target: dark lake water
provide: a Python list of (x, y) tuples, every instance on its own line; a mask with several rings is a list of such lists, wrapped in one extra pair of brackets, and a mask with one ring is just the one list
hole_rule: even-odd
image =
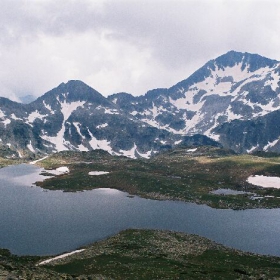
[(156, 201), (137, 197), (129, 198), (126, 193), (110, 189), (101, 189), (76, 193), (64, 193), (60, 191), (45, 191), (38, 187), (30, 187), (34, 182), (44, 178), (39, 175), (40, 169), (31, 165), (24, 164), (0, 169), (0, 248), (7, 248), (13, 253), (21, 255), (51, 255), (73, 250), (79, 247), (115, 234), (124, 229), (133, 228), (166, 229), (201, 235), (228, 246), (252, 252), (280, 256), (280, 209), (260, 209), (236, 211), (232, 210), (217, 210), (204, 205), (170, 201)]

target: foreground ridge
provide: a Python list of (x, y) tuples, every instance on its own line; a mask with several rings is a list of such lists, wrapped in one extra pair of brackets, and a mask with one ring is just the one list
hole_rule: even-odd
[(114, 236), (86, 247), (80, 252), (56, 260), (43, 267), (34, 265), (43, 258), (35, 257), (17, 257), (4, 250), (0, 251), (1, 260), (0, 267), (0, 275), (6, 279), (46, 279), (169, 279), (215, 279), (272, 279), (280, 275), (279, 264), (279, 258), (251, 254), (228, 248), (200, 236), (167, 231), (149, 230), (132, 230), (123, 231)]

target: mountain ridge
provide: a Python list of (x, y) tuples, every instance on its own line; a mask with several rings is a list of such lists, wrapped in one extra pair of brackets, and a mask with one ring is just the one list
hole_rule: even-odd
[[(239, 135), (248, 121), (255, 125), (260, 122), (268, 123), (269, 115), (274, 112), (280, 110), (280, 62), (254, 54), (230, 51), (209, 61), (187, 78), (168, 88), (161, 88), (149, 90), (145, 95), (137, 96), (122, 92), (105, 97), (100, 93), (83, 82), (78, 80), (71, 80), (66, 83), (62, 83), (35, 100), (28, 104), (17, 103), (5, 98), (0, 98), (0, 131), (2, 144), (13, 148), (20, 155), (21, 151), (27, 150), (32, 153), (47, 153), (65, 150), (77, 150), (86, 151), (94, 149), (103, 149), (114, 155), (122, 155), (132, 157), (149, 157), (167, 147), (171, 148), (181, 143), (185, 136), (200, 134), (208, 137), (237, 152), (251, 152), (261, 149), (271, 150), (280, 152), (280, 144), (277, 139), (280, 134), (277, 129), (272, 134), (273, 125), (270, 120), (267, 130), (266, 136), (262, 138), (261, 143), (256, 143), (255, 139), (260, 130), (249, 130), (246, 134), (246, 141)], [(233, 130), (236, 134), (236, 141), (232, 140)], [(269, 144), (273, 140), (274, 145)]]

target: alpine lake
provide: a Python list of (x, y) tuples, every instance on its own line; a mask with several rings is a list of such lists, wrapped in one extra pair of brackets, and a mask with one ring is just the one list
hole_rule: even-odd
[(197, 234), (233, 248), (256, 253), (280, 256), (279, 236), (280, 228), (280, 209), (251, 209), (245, 210), (215, 209), (205, 205), (177, 201), (148, 199), (129, 195), (125, 192), (109, 188), (103, 188), (78, 192), (65, 192), (58, 190), (46, 190), (34, 185), (35, 181), (41, 181), (46, 178), (40, 174), (43, 169), (37, 166), (26, 164), (20, 164), (0, 169), (0, 195), (1, 199), (0, 210), (0, 247), (9, 249), (13, 254), (22, 255), (53, 255), (72, 250), (82, 246), (113, 235), (124, 229), (162, 229)]
[[(102, 150), (87, 152), (68, 151), (56, 153), (33, 162), (22, 163), (23, 159), (2, 159), (0, 173), (0, 279), (65, 279), (125, 279), (129, 280), (140, 279), (275, 279), (280, 275), (280, 249), (279, 242), (280, 220), (280, 191), (278, 184), (280, 173), (280, 156), (272, 154), (237, 155), (227, 150), (211, 147), (183, 148), (163, 152), (149, 159), (130, 159), (125, 157), (113, 156)], [(248, 178), (262, 181), (273, 178), (272, 187), (259, 187), (249, 182)]]

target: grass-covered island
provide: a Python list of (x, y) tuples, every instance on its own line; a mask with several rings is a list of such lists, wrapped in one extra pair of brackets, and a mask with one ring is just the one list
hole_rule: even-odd
[(280, 258), (250, 254), (228, 248), (196, 235), (191, 235), (167, 231), (143, 230), (125, 230), (114, 236), (86, 247), (80, 252), (39, 265), (47, 258), (37, 257), (19, 257), (12, 255), (7, 250), (0, 250), (0, 279), (24, 279), (28, 280), (37, 279), (116, 279), (124, 280), (147, 279), (279, 279), (280, 275)]
[[(37, 163), (47, 169), (54, 169), (64, 166), (68, 168), (70, 172), (61, 174), (36, 184), (48, 190), (79, 191), (100, 188), (113, 188), (127, 192), (131, 195), (137, 195), (148, 198), (177, 200), (208, 205), (215, 208), (245, 209), (252, 208), (273, 208), (280, 207), (280, 189), (259, 187), (248, 182), (248, 177), (253, 175), (280, 176), (280, 157), (276, 155), (259, 153), (254, 155), (238, 155), (230, 151), (219, 148), (207, 147), (200, 147), (192, 149), (182, 147), (159, 154), (149, 159), (131, 159), (124, 157), (113, 156), (104, 151), (98, 150), (87, 152), (79, 152), (67, 151), (54, 154)], [(46, 175), (53, 171), (49, 170)]]

